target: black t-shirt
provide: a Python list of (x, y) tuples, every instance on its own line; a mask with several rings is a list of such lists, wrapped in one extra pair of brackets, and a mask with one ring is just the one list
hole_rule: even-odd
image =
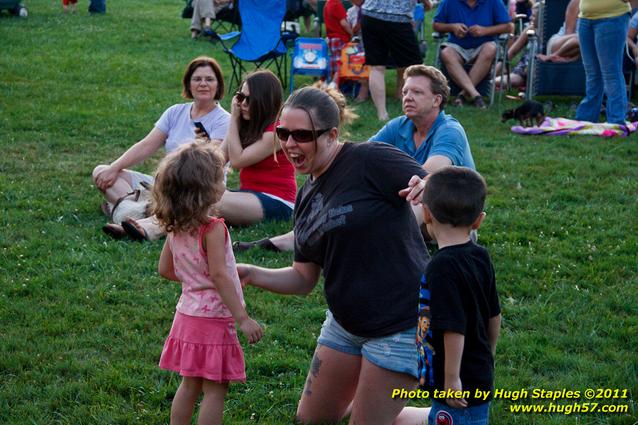
[[(444, 389), (444, 368), (445, 356), (443, 336), (444, 330), (463, 334), (465, 338), (460, 373), (463, 390), (469, 390), (473, 397), (477, 388), (484, 391), (493, 389), (493, 376), (494, 364), (488, 337), (488, 327), (489, 319), (500, 314), (500, 307), (495, 282), (495, 274), (489, 254), (486, 249), (471, 242), (464, 244), (444, 247), (435, 254), (426, 269), (426, 280), (430, 288), (431, 302), (431, 321), (434, 375), (435, 388)], [(467, 400), (469, 405), (476, 405), (485, 402), (471, 397)]]
[(295, 262), (312, 262), (322, 267), (325, 280), (324, 289), (328, 305), (338, 323), (351, 333), (363, 337), (380, 337), (416, 326), (419, 284), (419, 279), (429, 257), (409, 203), (398, 195), (399, 190), (407, 187), (410, 177), (414, 175), (425, 176), (425, 171), (414, 159), (392, 146), (379, 143), (345, 144), (328, 169), (317, 179), (309, 178), (299, 191), (295, 207)]

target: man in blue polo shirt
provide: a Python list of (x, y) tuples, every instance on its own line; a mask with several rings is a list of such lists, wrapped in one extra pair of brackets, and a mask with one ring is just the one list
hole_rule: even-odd
[[(484, 109), (486, 105), (475, 86), (486, 77), (496, 54), (495, 35), (513, 32), (513, 24), (502, 0), (443, 0), (439, 6), (433, 21), (433, 30), (444, 33), (450, 33), (448, 41), (444, 43), (441, 52), (441, 59), (452, 79), (462, 90), (453, 103), (459, 106), (469, 99), (473, 105)], [(469, 72), (464, 69), (463, 65), (468, 62), (473, 64)]]
[(402, 107), (405, 115), (396, 118), (387, 123), (376, 135), (372, 136), (369, 140), (387, 143), (395, 146), (417, 160), (429, 174), (438, 169), (448, 165), (464, 166), (475, 169), (475, 165), (464, 129), (456, 119), (449, 115), (444, 113), (443, 109), (447, 102), (450, 92), (446, 77), (436, 68), (424, 65), (414, 65), (407, 68), (404, 73), (405, 83), (403, 87)]
[[(388, 143), (403, 151), (422, 164), (426, 172), (431, 173), (447, 165), (463, 166), (476, 169), (464, 129), (456, 119), (442, 111), (447, 101), (450, 91), (446, 77), (436, 68), (424, 65), (412, 65), (405, 69), (403, 76), (405, 80), (402, 92), (402, 104), (404, 115), (391, 120), (375, 135), (371, 137), (369, 141)], [(251, 242), (235, 242), (234, 249), (241, 251), (256, 247), (273, 251), (288, 251), (293, 249), (294, 237), (292, 232)], [(416, 205), (413, 209), (419, 224), (423, 223), (422, 207)], [(424, 237), (428, 237), (424, 232)]]

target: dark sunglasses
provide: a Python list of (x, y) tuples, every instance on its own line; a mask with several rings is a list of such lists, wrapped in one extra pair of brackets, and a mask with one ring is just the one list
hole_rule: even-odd
[(292, 136), (294, 140), (298, 143), (307, 143), (312, 142), (323, 134), (331, 129), (318, 130), (314, 132), (311, 130), (304, 129), (292, 130), (282, 127), (276, 127), (276, 132), (277, 136), (280, 140), (284, 142), (288, 140), (289, 136)]
[(239, 91), (235, 93), (235, 97), (236, 97), (239, 103), (241, 103), (245, 100), (248, 103), (250, 103), (250, 96), (248, 95), (246, 95), (240, 91)]

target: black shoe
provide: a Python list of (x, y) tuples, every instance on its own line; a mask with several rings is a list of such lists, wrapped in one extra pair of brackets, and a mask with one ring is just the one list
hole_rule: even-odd
[(274, 245), (270, 239), (266, 238), (257, 241), (245, 242), (237, 241), (233, 243), (233, 250), (239, 252), (246, 251), (254, 247), (258, 247), (262, 249), (275, 252), (279, 252), (281, 251), (278, 247)]

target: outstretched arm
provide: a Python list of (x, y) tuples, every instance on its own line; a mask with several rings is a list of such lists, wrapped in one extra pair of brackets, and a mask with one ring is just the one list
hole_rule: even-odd
[(237, 267), (239, 275), (243, 285), (249, 284), (276, 293), (288, 295), (306, 295), (311, 292), (318, 282), (321, 269), (318, 265), (311, 263), (294, 262), (292, 266), (279, 269), (269, 269), (247, 264), (239, 264)]
[(263, 331), (257, 322), (250, 318), (241, 302), (231, 278), (226, 268), (225, 251), (226, 228), (222, 225), (215, 225), (205, 236), (205, 240), (210, 278), (215, 286), (223, 302), (228, 308), (241, 330), (245, 335), (250, 343), (255, 343), (259, 341), (263, 335)]

